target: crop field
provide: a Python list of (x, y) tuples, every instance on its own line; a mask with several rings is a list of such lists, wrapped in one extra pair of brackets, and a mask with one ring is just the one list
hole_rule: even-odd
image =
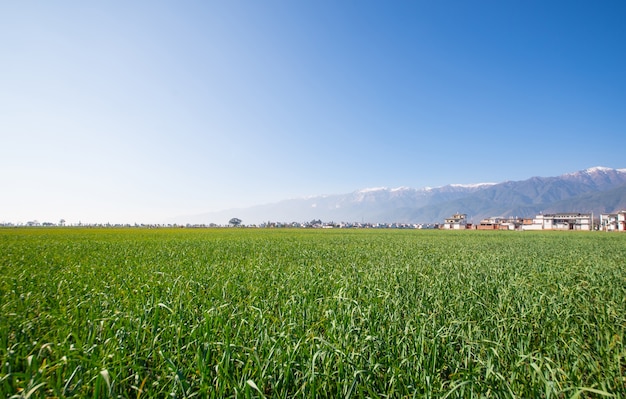
[(26, 228), (0, 230), (0, 397), (120, 397), (124, 398), (203, 397), (418, 397), (449, 398), (462, 397), (525, 398), (626, 397), (626, 234), (594, 232), (512, 232), (381, 230), (133, 229)]

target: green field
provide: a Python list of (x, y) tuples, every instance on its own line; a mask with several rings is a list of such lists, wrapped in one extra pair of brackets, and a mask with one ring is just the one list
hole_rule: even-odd
[(0, 229), (0, 396), (7, 397), (334, 397), (517, 397), (521, 398), (626, 397), (626, 235), (617, 233), (436, 231), (399, 230), (107, 229), (52, 228), (48, 229)]

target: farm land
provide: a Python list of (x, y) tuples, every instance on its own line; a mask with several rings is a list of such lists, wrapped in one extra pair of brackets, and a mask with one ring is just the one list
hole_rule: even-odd
[(154, 398), (159, 397), (334, 397), (521, 398), (626, 397), (626, 235), (595, 232), (522, 232), (382, 230), (135, 229), (26, 228), (0, 230), (0, 396), (21, 398), (80, 397)]

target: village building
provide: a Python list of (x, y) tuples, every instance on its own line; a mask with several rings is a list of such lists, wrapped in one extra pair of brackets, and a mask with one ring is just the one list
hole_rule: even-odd
[(500, 218), (494, 217), (490, 218), (482, 219), (476, 227), (476, 229), (481, 230), (497, 230), (499, 225)]
[(592, 230), (592, 214), (574, 213), (557, 213), (555, 214), (541, 214), (536, 216), (531, 223), (522, 223), (522, 230), (574, 230), (587, 231)]
[(512, 218), (490, 217), (492, 218), (483, 219), (476, 227), (476, 229), (481, 230), (517, 230), (522, 223), (522, 220), (518, 218)]
[(626, 231), (626, 209), (616, 213), (610, 214), (600, 214), (600, 228), (604, 231)]
[(443, 229), (457, 230), (464, 229), (468, 228), (467, 215), (465, 214), (456, 213), (452, 217), (445, 219)]
[(531, 219), (527, 219), (522, 225), (522, 230), (540, 230), (544, 229), (544, 215), (540, 214), (535, 217), (536, 218)]

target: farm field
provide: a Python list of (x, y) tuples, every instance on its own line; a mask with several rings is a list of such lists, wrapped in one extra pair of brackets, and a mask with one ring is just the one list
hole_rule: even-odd
[(385, 230), (130, 229), (27, 228), (0, 230), (0, 397), (119, 397), (126, 398), (191, 397), (426, 397), (441, 398), (470, 397), (519, 398), (626, 397), (626, 234), (595, 232), (519, 232)]

